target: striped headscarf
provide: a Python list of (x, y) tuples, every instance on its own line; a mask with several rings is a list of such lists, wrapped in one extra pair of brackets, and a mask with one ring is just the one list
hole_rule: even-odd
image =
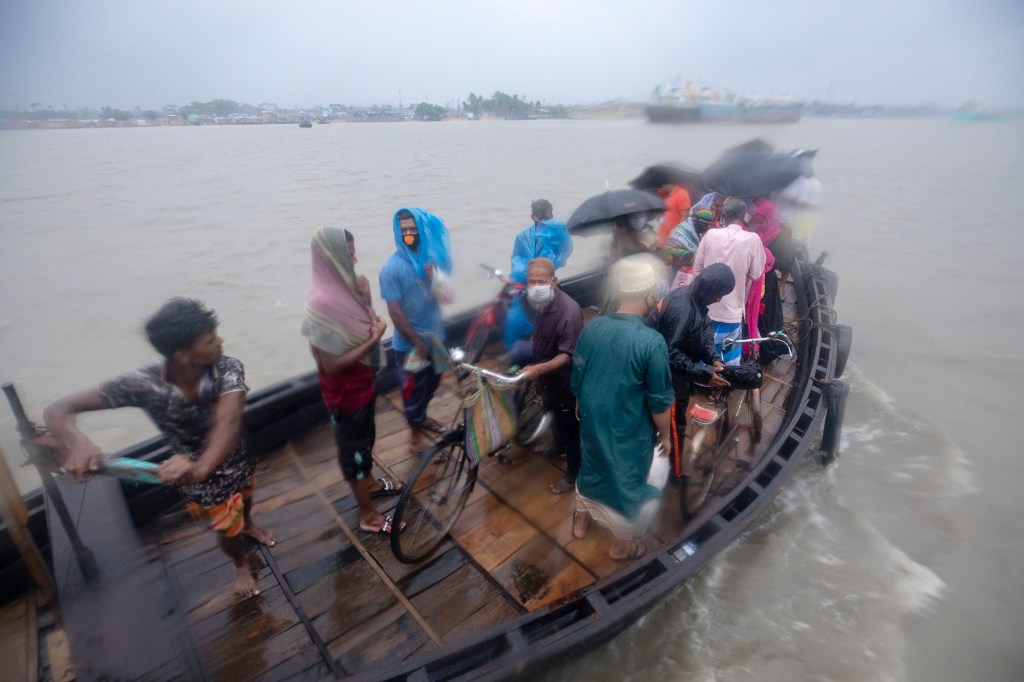
[(676, 257), (684, 255), (688, 253), (695, 253), (699, 245), (699, 238), (694, 227), (692, 218), (688, 218), (673, 229), (662, 248), (670, 254)]

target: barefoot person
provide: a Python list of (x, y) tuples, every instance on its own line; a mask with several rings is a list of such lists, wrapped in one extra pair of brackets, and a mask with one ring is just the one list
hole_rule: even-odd
[(157, 473), (163, 483), (181, 487), (194, 518), (206, 522), (218, 535), (219, 545), (234, 563), (236, 593), (246, 596), (259, 593), (248, 564), (243, 534), (267, 546), (275, 543), (271, 533), (255, 524), (250, 518), (255, 462), (244, 440), (242, 418), (247, 389), (242, 362), (222, 354), (223, 340), (216, 334), (217, 318), (201, 301), (176, 297), (167, 302), (145, 324), (148, 339), (165, 360), (113, 379), (96, 388), (75, 393), (49, 405), (43, 415), (48, 428), (67, 451), (65, 469), (80, 482), (88, 480), (97, 471), (104, 454), (75, 426), (77, 413), (123, 407), (137, 407), (144, 410), (166, 437), (173, 455), (161, 464)]
[(372, 452), (375, 442), (375, 370), (381, 363), (379, 343), (387, 325), (372, 309), (369, 287), (366, 278), (354, 272), (355, 252), (354, 238), (348, 231), (333, 227), (323, 227), (318, 230), (312, 241), (312, 285), (308, 295), (302, 333), (307, 338), (318, 369), (322, 395), (329, 412), (342, 473), (351, 488), (359, 509), (359, 527), (366, 532), (390, 533), (391, 517), (383, 517), (375, 507), (371, 498), (399, 493), (402, 489), (389, 477), (374, 479), (372, 475)]
[(617, 312), (596, 318), (584, 327), (575, 348), (571, 387), (578, 400), (581, 438), (582, 464), (576, 483), (576, 503), (573, 518), (573, 535), (579, 539), (585, 535), (592, 520), (611, 531), (615, 539), (607, 553), (613, 560), (627, 560), (643, 556), (647, 547), (637, 539), (636, 519), (642, 504), (660, 493), (646, 482), (651, 467), (655, 443), (659, 442), (666, 457), (670, 449), (671, 411), (674, 399), (666, 344), (661, 335), (643, 322), (655, 303), (657, 280), (654, 269), (647, 263), (628, 257), (616, 263), (610, 274), (612, 287), (620, 304)]

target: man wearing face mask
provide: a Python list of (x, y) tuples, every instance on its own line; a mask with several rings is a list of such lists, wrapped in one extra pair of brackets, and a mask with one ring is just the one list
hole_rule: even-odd
[(622, 259), (610, 270), (611, 287), (619, 303), (617, 312), (595, 318), (583, 329), (574, 352), (571, 389), (578, 398), (581, 439), (582, 465), (577, 480), (577, 491), (572, 533), (578, 540), (585, 536), (592, 520), (611, 531), (614, 538), (607, 555), (614, 560), (628, 560), (644, 556), (647, 547), (637, 537), (636, 521), (642, 504), (661, 493), (647, 482), (656, 442), (662, 447), (662, 457), (670, 451), (671, 409), (674, 402), (667, 347), (663, 337), (644, 323), (655, 303), (657, 279), (654, 268), (642, 256)]
[[(403, 395), (405, 415), (412, 433), (410, 447), (415, 452), (423, 451), (432, 445), (428, 435), (443, 430), (442, 425), (427, 416), (427, 406), (440, 384), (440, 371), (432, 363), (434, 347), (443, 343), (444, 335), (439, 299), (438, 280), (451, 271), (452, 265), (450, 240), (446, 226), (441, 218), (416, 207), (398, 210), (393, 219), (393, 229), (396, 251), (383, 265), (379, 277), (382, 298), (387, 302), (388, 313), (394, 325), (395, 331), (392, 342), (404, 384)], [(408, 357), (414, 353), (415, 364)]]
[(579, 423), (575, 414), (575, 399), (569, 387), (572, 368), (572, 359), (577, 340), (583, 328), (583, 317), (581, 308), (574, 300), (558, 288), (554, 263), (546, 258), (536, 258), (529, 262), (527, 270), (527, 302), (536, 312), (532, 343), (533, 363), (523, 368), (520, 373), (526, 375), (528, 381), (535, 381), (546, 409), (554, 415), (555, 452), (566, 454), (567, 467), (563, 477), (550, 486), (552, 494), (561, 495), (572, 490), (575, 486), (580, 464)]
[[(572, 239), (564, 222), (553, 218), (552, 203), (544, 199), (539, 199), (531, 203), (531, 216), (532, 224), (517, 235), (514, 243), (508, 280), (519, 294), (526, 285), (528, 264), (535, 258), (548, 258), (557, 269), (565, 265), (573, 250)], [(530, 336), (533, 330), (533, 311), (521, 295), (516, 295), (511, 302), (505, 324), (504, 336), (507, 349), (511, 350), (510, 364), (526, 365), (530, 360)]]

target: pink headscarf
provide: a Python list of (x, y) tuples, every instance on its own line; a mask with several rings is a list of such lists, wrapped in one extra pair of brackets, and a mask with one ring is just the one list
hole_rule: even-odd
[[(323, 227), (318, 230), (311, 243), (312, 265), (312, 285), (306, 299), (306, 310), (301, 332), (315, 347), (335, 355), (341, 355), (369, 339), (371, 322), (376, 316), (371, 306), (356, 292), (356, 275), (343, 230), (332, 227)], [(372, 365), (377, 364), (374, 352), (361, 359), (364, 364)]]
[[(757, 199), (754, 204), (756, 208), (750, 222), (754, 227), (753, 231), (761, 240), (766, 258), (764, 273), (774, 269), (775, 258), (768, 245), (776, 238), (781, 231), (779, 215), (774, 203), (767, 198)], [(747, 332), (751, 338), (758, 336), (758, 325), (764, 287), (764, 274), (752, 283), (746, 302), (745, 314), (747, 325)], [(755, 219), (758, 215), (764, 219), (762, 224), (758, 227)]]
[(765, 197), (754, 202), (756, 208), (752, 216), (751, 222), (756, 225), (755, 217), (761, 216), (764, 220), (763, 224), (753, 231), (760, 237), (763, 244), (768, 247), (781, 231), (780, 219), (778, 211), (774, 203)]

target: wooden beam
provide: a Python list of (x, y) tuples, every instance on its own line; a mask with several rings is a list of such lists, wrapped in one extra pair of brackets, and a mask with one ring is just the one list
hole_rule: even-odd
[(58, 623), (60, 623), (60, 614), (53, 581), (48, 568), (39, 550), (27, 529), (28, 513), (20, 492), (7, 465), (7, 460), (0, 449), (0, 515), (32, 578), (38, 587), (45, 602), (52, 605)]

